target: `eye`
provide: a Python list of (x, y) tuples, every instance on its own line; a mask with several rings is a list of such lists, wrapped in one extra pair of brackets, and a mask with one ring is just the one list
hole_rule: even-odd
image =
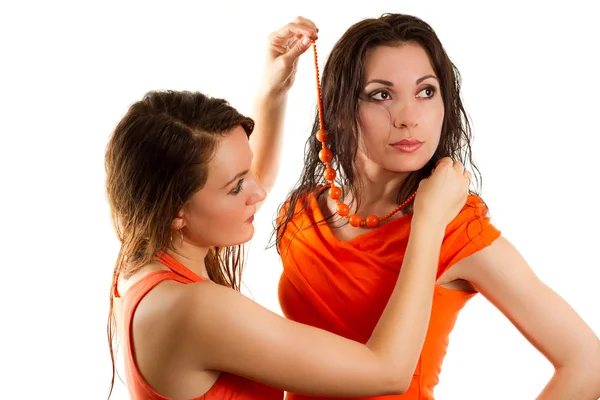
[(243, 191), (243, 187), (244, 179), (240, 179), (236, 185), (230, 192), (229, 194), (236, 195)]
[(420, 91), (417, 95), (417, 97), (428, 98), (429, 98), (433, 97), (436, 92), (436, 88), (432, 86), (429, 86)]
[(370, 95), (370, 99), (377, 101), (381, 101), (390, 100), (391, 98), (391, 96), (389, 92), (385, 91), (378, 91), (376, 92), (375, 92)]

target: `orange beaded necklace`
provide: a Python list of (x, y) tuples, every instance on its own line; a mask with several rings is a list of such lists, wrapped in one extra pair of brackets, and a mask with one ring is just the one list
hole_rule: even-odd
[(412, 194), (409, 198), (386, 215), (380, 218), (375, 215), (369, 215), (364, 221), (359, 214), (349, 215), (350, 209), (348, 205), (343, 203), (339, 199), (342, 193), (341, 189), (335, 185), (336, 171), (332, 168), (330, 163), (333, 158), (333, 153), (327, 148), (326, 143), (328, 136), (328, 132), (324, 129), (323, 116), (323, 107), (318, 62), (317, 50), (315, 41), (313, 41), (314, 62), (316, 71), (316, 78), (318, 97), (319, 129), (316, 135), (317, 140), (322, 143), (322, 148), (319, 153), (319, 158), (326, 166), (324, 173), (325, 180), (329, 182), (329, 195), (331, 199), (335, 200), (337, 207), (336, 213), (340, 216), (346, 218), (352, 227), (365, 227), (374, 228), (378, 227), (380, 223), (387, 220), (404, 208), (415, 198), (416, 192)]

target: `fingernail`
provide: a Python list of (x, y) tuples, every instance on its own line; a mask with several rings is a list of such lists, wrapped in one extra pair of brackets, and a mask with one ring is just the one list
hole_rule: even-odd
[(303, 46), (307, 46), (310, 42), (311, 41), (310, 38), (307, 37), (303, 37), (301, 41), (301, 42)]

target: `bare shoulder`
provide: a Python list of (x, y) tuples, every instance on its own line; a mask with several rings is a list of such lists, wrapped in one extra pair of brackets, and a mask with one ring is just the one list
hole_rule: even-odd
[(199, 314), (205, 308), (210, 307), (211, 299), (219, 302), (219, 295), (211, 296), (210, 294), (217, 285), (210, 282), (202, 282), (186, 284), (171, 280), (166, 280), (158, 284), (141, 300), (136, 309), (133, 318), (131, 332), (135, 346), (136, 357), (140, 370), (147, 376), (163, 376), (166, 370), (173, 369), (181, 371), (201, 371), (202, 369), (195, 356), (189, 353), (190, 347), (202, 346), (203, 342), (201, 337), (195, 337), (189, 333), (189, 325), (190, 315)]
[(194, 326), (194, 330), (198, 329), (198, 324), (205, 325), (214, 325), (225, 319), (229, 319), (240, 313), (243, 313), (244, 309), (259, 307), (256, 303), (241, 293), (228, 287), (217, 284), (213, 282), (208, 281), (189, 285), (181, 293), (177, 299), (177, 308), (188, 311), (179, 319), (179, 323), (186, 327)]
[[(171, 280), (167, 280), (160, 283), (147, 294), (140, 302), (135, 311), (133, 322), (133, 327), (136, 341), (148, 338), (159, 343), (177, 342), (188, 339), (188, 329), (197, 334), (198, 327), (204, 325), (208, 326), (219, 322), (215, 320), (237, 313), (232, 313), (232, 308), (243, 308), (245, 303), (252, 302), (246, 296), (232, 289), (207, 281), (184, 284)], [(196, 335), (191, 335), (196, 346), (202, 344), (203, 338)]]
[(220, 293), (229, 290), (218, 290), (218, 285), (206, 281), (186, 284), (171, 280), (166, 280), (156, 285), (140, 302), (134, 313), (131, 330), (137, 367), (149, 384), (162, 394), (189, 398), (192, 393), (205, 393), (217, 379), (219, 373), (205, 368), (203, 354), (211, 341), (200, 335), (195, 335), (189, 322), (194, 315), (202, 315), (203, 310), (210, 308), (211, 302), (220, 302)]

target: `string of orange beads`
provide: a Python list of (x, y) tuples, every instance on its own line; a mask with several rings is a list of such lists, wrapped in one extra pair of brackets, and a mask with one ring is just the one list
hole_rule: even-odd
[(319, 160), (325, 164), (324, 178), (329, 184), (329, 196), (336, 202), (337, 206), (336, 212), (340, 216), (346, 218), (352, 227), (363, 227), (376, 228), (383, 222), (387, 220), (404, 208), (415, 198), (416, 192), (412, 194), (409, 198), (386, 215), (381, 218), (375, 215), (369, 215), (364, 221), (359, 214), (349, 215), (350, 211), (350, 207), (339, 200), (342, 194), (342, 190), (335, 185), (336, 172), (332, 167), (330, 163), (333, 158), (333, 154), (327, 146), (328, 132), (324, 129), (323, 114), (323, 107), (319, 74), (318, 59), (316, 44), (313, 40), (313, 47), (318, 97), (319, 129), (316, 135), (317, 140), (322, 144), (322, 148), (319, 153)]

